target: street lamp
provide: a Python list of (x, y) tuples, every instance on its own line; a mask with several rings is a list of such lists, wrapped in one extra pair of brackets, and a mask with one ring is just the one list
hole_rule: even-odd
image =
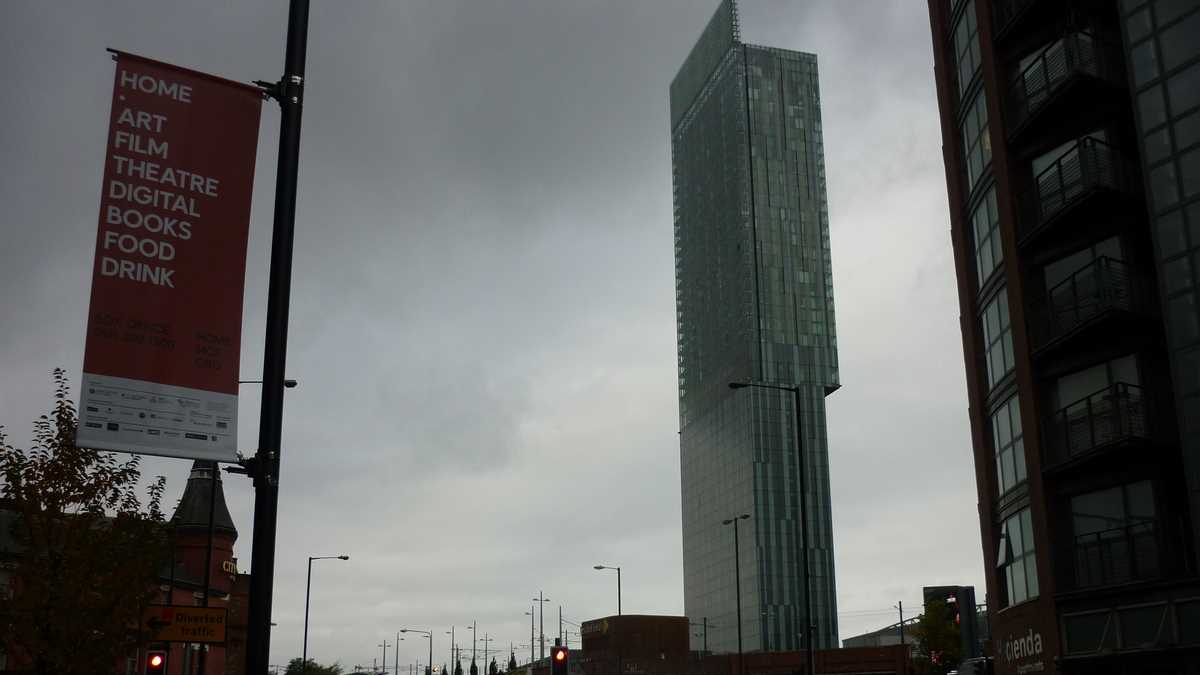
[(621, 603), (621, 566), (616, 566), (594, 565), (594, 570), (615, 570), (617, 573), (618, 606), (618, 616), (622, 616)]
[(526, 615), (530, 616), (531, 629), (530, 636), (530, 641), (529, 645), (530, 649), (530, 664), (534, 663), (534, 651), (536, 642), (535, 637), (535, 627), (534, 629), (535, 614), (532, 604), (529, 612), (525, 612)]
[(742, 627), (740, 593), (740, 570), (739, 555), (738, 520), (744, 520), (750, 518), (749, 514), (741, 514), (729, 519), (722, 520), (722, 525), (733, 525), (734, 537), (735, 563), (735, 595), (737, 619), (737, 626), (739, 665), (739, 672), (744, 673)]
[(308, 556), (305, 612), (304, 631), (302, 654), (302, 667), (301, 671), (302, 675), (306, 674), (307, 662), (307, 644), (311, 582), (311, 577), (312, 561), (317, 560), (337, 559), (344, 561), (349, 560), (349, 555), (341, 555), (337, 556)]
[(545, 641), (544, 628), (544, 604), (551, 599), (543, 597), (542, 591), (539, 591), (539, 596), (530, 600), (539, 603), (539, 659), (545, 658), (544, 645)]
[(423, 635), (429, 640), (429, 660), (427, 665), (430, 675), (432, 675), (432, 648), (433, 636), (432, 631), (425, 631), (413, 629), (401, 629), (400, 632), (405, 633), (411, 632)]
[(792, 393), (795, 419), (795, 438), (799, 471), (799, 490), (801, 533), (800, 535), (803, 573), (801, 582), (804, 594), (805, 614), (805, 623), (803, 628), (804, 644), (806, 655), (806, 671), (808, 675), (814, 675), (814, 655), (812, 611), (810, 586), (809, 541), (808, 535), (806, 462), (801, 431), (802, 421), (802, 413), (800, 387), (754, 382), (731, 382), (728, 386), (732, 389), (753, 388), (770, 389)]

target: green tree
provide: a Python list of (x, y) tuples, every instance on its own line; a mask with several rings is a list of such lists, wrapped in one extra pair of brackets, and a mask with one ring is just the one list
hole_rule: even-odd
[(303, 668), (304, 661), (300, 658), (293, 658), (288, 664), (285, 675), (322, 675), (341, 675), (344, 671), (338, 663), (327, 666), (318, 663), (312, 659), (307, 660), (307, 669)]
[(35, 421), (32, 447), (24, 451), (10, 445), (0, 426), (0, 507), (13, 512), (11, 533), (16, 551), (11, 563), (12, 597), (0, 605), (0, 636), (11, 667), (28, 668), (38, 674), (77, 675), (111, 672), (136, 649), (141, 612), (155, 598), (158, 572), (168, 554), (160, 505), (166, 479), (159, 477), (148, 488), (148, 500), (143, 504), (137, 493), (140, 476), (138, 455), (119, 462), (114, 454), (76, 447), (75, 440), (77, 417), (63, 369), (54, 370), (55, 399), (51, 412)]
[(962, 658), (960, 626), (953, 620), (950, 609), (943, 600), (930, 600), (925, 606), (923, 614), (913, 631), (915, 637), (921, 646), (914, 659), (914, 667), (918, 675), (944, 675), (952, 670), (956, 670)]

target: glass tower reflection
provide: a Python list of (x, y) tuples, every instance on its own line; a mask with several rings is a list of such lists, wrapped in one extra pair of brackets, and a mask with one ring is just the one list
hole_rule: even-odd
[[(737, 649), (733, 532), (720, 521), (741, 513), (751, 514), (740, 537), (741, 597), (745, 651), (801, 649), (804, 615), (801, 568), (799, 486), (792, 397), (789, 392), (755, 389), (730, 390), (728, 382), (751, 380), (801, 388), (802, 434), (806, 459), (813, 632), (817, 648), (837, 647), (837, 621), (824, 397), (839, 387), (817, 65), (816, 55), (741, 43), (735, 2), (726, 0), (717, 10), (670, 86), (673, 169), (685, 610), (692, 622), (707, 621), (709, 650), (728, 653)], [(699, 649), (703, 638), (695, 636), (692, 648)]]

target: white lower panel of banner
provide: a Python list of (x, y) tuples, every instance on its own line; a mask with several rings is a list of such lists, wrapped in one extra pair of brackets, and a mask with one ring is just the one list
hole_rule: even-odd
[(234, 395), (117, 377), (85, 373), (82, 378), (77, 443), (80, 447), (121, 452), (224, 462), (237, 461), (237, 423), (238, 397)]

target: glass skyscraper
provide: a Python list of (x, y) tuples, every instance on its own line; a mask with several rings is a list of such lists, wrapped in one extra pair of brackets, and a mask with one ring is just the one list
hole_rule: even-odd
[(813, 634), (817, 648), (837, 647), (837, 618), (824, 398), (839, 387), (817, 63), (815, 55), (741, 43), (735, 1), (723, 1), (672, 82), (670, 90), (673, 165), (685, 611), (695, 626), (692, 648), (701, 649), (701, 626), (707, 626), (708, 649), (717, 653), (737, 650), (737, 614), (733, 528), (721, 522), (744, 513), (751, 517), (738, 523), (742, 629), (745, 652), (802, 649), (805, 605), (802, 586), (799, 469), (792, 393), (754, 388), (731, 390), (728, 383), (753, 381), (800, 388), (803, 448), (805, 460)]

